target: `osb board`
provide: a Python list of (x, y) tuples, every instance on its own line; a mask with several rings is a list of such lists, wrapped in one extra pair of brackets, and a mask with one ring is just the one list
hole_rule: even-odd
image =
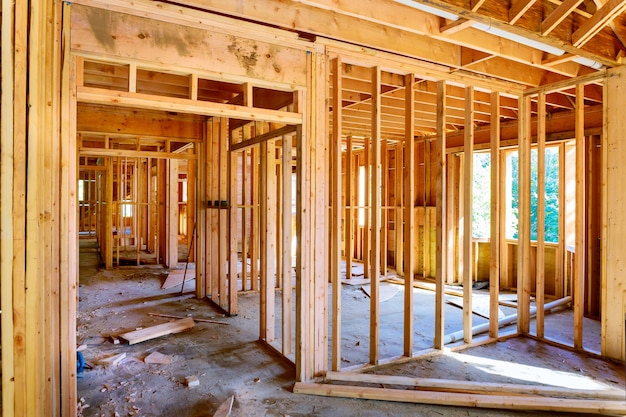
[(211, 71), (216, 75), (220, 73), (282, 83), (286, 85), (306, 86), (306, 51), (267, 43), (255, 40), (254, 32), (247, 38), (119, 13), (107, 10), (72, 4), (71, 13), (71, 46), (73, 52), (91, 54), (172, 65)]

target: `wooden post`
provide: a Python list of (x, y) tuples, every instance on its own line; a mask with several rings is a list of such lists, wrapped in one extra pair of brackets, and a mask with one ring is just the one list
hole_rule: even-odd
[(491, 120), (490, 124), (491, 128), (490, 155), (491, 178), (490, 227), (490, 273), (489, 277), (490, 293), (489, 336), (493, 338), (498, 337), (498, 318), (499, 307), (498, 303), (500, 275), (500, 244), (501, 246), (500, 222), (505, 219), (500, 217), (501, 202), (500, 197), (500, 183), (501, 179), (500, 156), (500, 95), (496, 92), (491, 92)]
[(523, 334), (528, 334), (530, 319), (530, 183), (531, 179), (530, 168), (531, 139), (530, 134), (530, 97), (520, 97), (519, 124), (519, 184), (518, 237), (518, 263), (517, 282), (518, 304), (518, 331)]
[(261, 280), (260, 307), (260, 337), (269, 343), (275, 339), (275, 301), (276, 243), (276, 224), (274, 220), (276, 215), (276, 171), (275, 144), (273, 140), (260, 143), (260, 170), (261, 174), (260, 183), (260, 242), (261, 260), (260, 275)]
[(439, 249), (436, 253), (436, 275), (435, 310), (434, 349), (443, 349), (444, 345), (444, 288), (446, 273), (447, 259), (449, 255), (447, 250), (448, 248), (446, 240), (447, 221), (446, 216), (446, 188), (447, 186), (445, 178), (446, 170), (446, 103), (447, 87), (445, 81), (437, 81), (437, 146), (436, 153), (437, 167), (436, 180), (437, 184), (436, 205), (436, 221), (437, 227), (436, 244)]
[(207, 272), (206, 267), (206, 257), (207, 239), (206, 226), (208, 213), (207, 204), (208, 200), (206, 186), (207, 173), (206, 166), (206, 149), (207, 139), (206, 124), (203, 124), (203, 143), (196, 143), (196, 152), (198, 159), (196, 166), (197, 170), (196, 193), (196, 244), (195, 248), (196, 276), (196, 297), (199, 299), (206, 297), (206, 276)]
[(371, 196), (371, 260), (370, 265), (371, 271), (370, 275), (371, 279), (370, 310), (370, 364), (377, 364), (379, 359), (379, 351), (378, 347), (379, 337), (379, 304), (380, 250), (380, 232), (381, 214), (380, 199), (381, 195), (380, 178), (381, 148), (381, 99), (380, 94), (381, 72), (380, 67), (373, 67), (372, 72), (372, 111), (371, 115), (372, 121), (372, 185), (370, 194)]
[[(239, 163), (239, 157), (244, 152), (228, 152), (228, 179), (229, 185), (227, 194), (228, 208), (228, 218), (227, 220), (228, 232), (228, 299), (227, 310), (230, 315), (236, 315), (238, 312), (238, 240), (239, 210), (237, 202), (239, 185), (238, 181)], [(242, 263), (242, 267), (245, 268), (245, 263)]]
[(218, 213), (218, 256), (217, 260), (218, 264), (219, 296), (219, 304), (224, 310), (228, 311), (230, 297), (229, 292), (227, 264), (228, 258), (228, 238), (229, 234), (228, 217), (228, 210), (224, 204), (228, 204), (229, 175), (228, 166), (229, 157), (228, 152), (229, 135), (228, 126), (228, 118), (220, 118), (219, 137), (219, 143), (218, 192), (219, 208), (215, 209)]
[(584, 127), (584, 84), (577, 84), (575, 88), (576, 93), (575, 118), (576, 160), (576, 184), (575, 217), (576, 221), (575, 232), (575, 264), (573, 276), (572, 290), (574, 317), (574, 347), (577, 349), (583, 349), (583, 313), (585, 268), (587, 256), (586, 246), (586, 230), (587, 220), (585, 214), (587, 210), (587, 203), (585, 197), (585, 180), (586, 166), (585, 155), (586, 151)]
[(473, 190), (473, 160), (474, 138), (474, 91), (473, 87), (466, 87), (465, 94), (465, 115), (464, 138), (464, 179), (463, 183), (464, 205), (463, 222), (464, 230), (463, 253), (463, 317), (464, 339), (465, 343), (471, 343), (472, 339), (472, 285), (473, 281), (472, 272), (472, 212)]
[[(259, 290), (259, 204), (259, 147), (256, 146), (252, 148), (251, 161), (251, 169), (252, 185), (251, 202), (252, 206), (251, 211), (250, 248), (251, 255), (250, 258), (251, 271), (250, 272), (251, 288), (254, 292)], [(256, 129), (254, 134), (257, 134)]]
[[(176, 268), (178, 263), (178, 180), (178, 161), (170, 158), (167, 162), (167, 178), (166, 193), (168, 197), (166, 205), (167, 207), (167, 259), (166, 263), (169, 268)], [(122, 232), (125, 240), (125, 225), (122, 223)], [(120, 204), (120, 209), (123, 207)]]
[(626, 106), (626, 72), (622, 66), (611, 70), (604, 86), (604, 97), (603, 150), (605, 165), (603, 172), (603, 228), (602, 249), (601, 322), (602, 354), (607, 357), (624, 362), (626, 358), (625, 343), (626, 291), (624, 291), (624, 264), (626, 256), (626, 225), (624, 208), (626, 204), (623, 188), (623, 180), (626, 176), (626, 148), (624, 144), (624, 132), (626, 132), (626, 118), (623, 113)]
[[(405, 117), (404, 156), (404, 165), (402, 173), (404, 188), (404, 244), (403, 248), (404, 267), (403, 271), (404, 277), (404, 356), (413, 357), (413, 330), (414, 326), (413, 303), (413, 280), (415, 256), (413, 248), (415, 243), (415, 214), (414, 210), (415, 190), (415, 176), (413, 175), (415, 168), (415, 128), (414, 124), (415, 104), (414, 96), (415, 80), (415, 74), (407, 74), (405, 78)], [(397, 173), (403, 166), (397, 162), (396, 169)], [(401, 227), (396, 224), (396, 232)]]
[(381, 142), (381, 194), (381, 210), (380, 239), (380, 272), (382, 276), (387, 276), (387, 270), (388, 222), (389, 189), (388, 184), (389, 167), (388, 144), (387, 139), (382, 139)]
[(356, 195), (356, 191), (353, 186), (354, 177), (353, 173), (354, 169), (353, 158), (353, 139), (350, 134), (347, 138), (346, 165), (345, 171), (346, 181), (346, 206), (347, 204), (345, 219), (345, 262), (346, 268), (345, 275), (346, 279), (352, 279), (352, 268), (354, 252), (354, 215), (356, 212), (354, 208)]
[(429, 207), (431, 206), (430, 177), (432, 157), (431, 152), (431, 142), (425, 138), (422, 142), (423, 148), (423, 168), (421, 172), (423, 177), (423, 243), (422, 247), (423, 277), (432, 277), (431, 264), (431, 230), (432, 226), (429, 214)]
[(364, 161), (364, 173), (365, 177), (364, 182), (364, 218), (362, 236), (362, 257), (364, 269), (363, 276), (366, 278), (370, 277), (370, 249), (371, 213), (371, 181), (372, 177), (371, 162), (371, 151), (372, 139), (367, 137), (364, 140), (364, 151), (363, 155)]
[(341, 366), (341, 279), (340, 274), (341, 252), (341, 163), (342, 128), (342, 65), (341, 60), (338, 56), (332, 63), (333, 82), (332, 115), (332, 131), (331, 162), (331, 201), (330, 270), (330, 279), (332, 287), (332, 345), (331, 366), (333, 371), (339, 371)]
[[(61, 89), (64, 93), (61, 97), (61, 178), (60, 199), (62, 203), (60, 209), (61, 218), (59, 224), (61, 240), (59, 244), (60, 254), (60, 303), (61, 307), (59, 319), (61, 324), (60, 344), (61, 355), (61, 415), (72, 417), (76, 415), (77, 394), (76, 375), (76, 352), (75, 348), (76, 334), (76, 315), (78, 296), (78, 237), (76, 231), (76, 221), (77, 151), (75, 142), (76, 134), (76, 90), (77, 76), (76, 72), (77, 58), (70, 58), (70, 37), (66, 35), (65, 39)], [(66, 3), (63, 7), (63, 20), (64, 32), (69, 33), (69, 27), (70, 5)], [(14, 276), (14, 287), (19, 285)], [(20, 415), (16, 404), (16, 415)], [(3, 385), (3, 400), (5, 394)], [(5, 365), (3, 360), (3, 370)]]
[(293, 323), (292, 312), (292, 307), (293, 303), (292, 298), (293, 293), (292, 272), (292, 256), (291, 252), (292, 244), (292, 135), (282, 137), (282, 158), (283, 207), (282, 226), (283, 230), (282, 237), (282, 253), (281, 255), (283, 280), (282, 305), (282, 350), (283, 355), (288, 355), (293, 352), (292, 343), (292, 327)]
[(537, 150), (538, 154), (537, 165), (537, 242), (536, 265), (536, 306), (537, 310), (536, 315), (536, 336), (543, 339), (544, 335), (545, 271), (545, 151), (546, 129), (546, 119), (545, 92), (538, 93), (537, 108)]

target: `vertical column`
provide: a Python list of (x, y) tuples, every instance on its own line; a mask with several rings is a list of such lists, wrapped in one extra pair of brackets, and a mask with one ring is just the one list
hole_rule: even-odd
[(381, 72), (380, 66), (372, 69), (372, 111), (371, 115), (372, 131), (372, 185), (370, 194), (371, 196), (371, 251), (370, 272), (371, 282), (370, 313), (370, 363), (377, 364), (379, 359), (379, 351), (378, 347), (379, 337), (379, 304), (380, 250), (381, 202), (381, 185), (380, 181), (381, 149), (381, 99), (380, 94)]
[(530, 281), (530, 190), (531, 174), (530, 165), (531, 143), (530, 126), (531, 114), (530, 97), (520, 97), (518, 138), (519, 148), (519, 163), (518, 202), (518, 259), (517, 282), (518, 306), (518, 332), (528, 335), (530, 318), (530, 292), (531, 288)]
[(603, 172), (603, 206), (602, 271), (601, 300), (602, 354), (610, 358), (622, 361), (626, 360), (625, 341), (626, 291), (624, 287), (624, 266), (626, 262), (626, 200), (623, 187), (623, 180), (626, 176), (626, 148), (624, 140), (626, 129), (626, 116), (624, 112), (626, 105), (626, 72), (623, 66), (608, 71), (611, 76), (605, 80), (604, 92), (603, 157), (606, 162)]
[(260, 170), (261, 174), (260, 183), (260, 274), (261, 281), (260, 305), (260, 337), (268, 342), (274, 341), (275, 335), (275, 297), (276, 249), (276, 160), (275, 156), (276, 152), (275, 141), (263, 141), (260, 146)]
[[(238, 311), (238, 229), (239, 221), (238, 216), (239, 212), (238, 203), (238, 188), (239, 157), (244, 153), (234, 152), (228, 152), (228, 177), (229, 185), (227, 194), (228, 208), (228, 218), (227, 220), (228, 230), (228, 299), (227, 310), (230, 315), (236, 315)], [(242, 257), (242, 268), (245, 268), (245, 257)]]
[(577, 349), (583, 349), (583, 311), (585, 268), (587, 256), (586, 234), (587, 228), (587, 221), (586, 217), (587, 207), (587, 203), (585, 197), (585, 191), (586, 187), (585, 182), (586, 165), (585, 156), (586, 152), (584, 126), (584, 84), (577, 84), (575, 88), (576, 93), (575, 118), (576, 162), (575, 221), (575, 264), (573, 274), (573, 286), (572, 291), (573, 299), (574, 321), (574, 347)]
[[(178, 175), (178, 160), (171, 159), (167, 161), (167, 183), (166, 187), (167, 201), (167, 255), (167, 263), (168, 268), (176, 268), (178, 263)], [(122, 232), (125, 237), (125, 225), (122, 223)], [(118, 237), (120, 232), (118, 230)], [(120, 205), (120, 209), (123, 207)]]
[(544, 336), (544, 311), (545, 265), (545, 151), (546, 129), (546, 119), (545, 92), (539, 92), (537, 103), (537, 171), (538, 175), (537, 180), (537, 238), (536, 261), (536, 287), (535, 291), (536, 307), (536, 335), (542, 339)]
[(353, 157), (353, 152), (352, 148), (353, 144), (353, 137), (348, 135), (347, 140), (346, 165), (345, 169), (346, 183), (346, 205), (347, 205), (345, 217), (345, 262), (346, 268), (345, 279), (352, 279), (352, 266), (354, 246), (354, 216), (355, 212), (354, 208), (356, 200), (356, 191), (354, 186), (353, 188), (354, 177), (353, 172), (354, 168)]
[[(61, 97), (61, 160), (60, 215), (59, 229), (61, 238), (59, 245), (60, 269), (60, 316), (61, 330), (60, 334), (61, 360), (61, 415), (72, 417), (76, 415), (76, 355), (75, 351), (78, 268), (78, 235), (72, 232), (76, 223), (76, 199), (77, 151), (75, 142), (76, 134), (76, 107), (77, 59), (69, 57), (70, 45), (70, 36), (65, 36), (64, 55), (62, 71), (61, 89), (63, 93)], [(65, 3), (63, 7), (63, 20), (64, 32), (69, 33), (70, 4)], [(14, 288), (20, 285), (14, 274)], [(17, 409), (18, 403), (16, 402), (16, 415), (21, 415)], [(15, 102), (14, 107), (19, 109), (19, 103)], [(3, 400), (6, 398), (3, 384)], [(14, 380), (19, 381), (17, 373)], [(4, 374), (4, 357), (3, 359), (3, 378)], [(112, 229), (108, 228), (109, 235)]]
[(500, 215), (501, 204), (500, 195), (500, 98), (499, 92), (491, 92), (491, 99), (490, 132), (490, 166), (491, 170), (490, 185), (491, 192), (490, 211), (490, 266), (489, 277), (490, 299), (489, 328), (489, 336), (495, 339), (498, 335), (498, 320), (499, 306), (498, 302), (499, 292), (500, 268), (500, 222), (502, 219)]
[(437, 171), (436, 180), (437, 184), (436, 207), (436, 217), (437, 229), (436, 242), (438, 250), (436, 254), (436, 277), (435, 310), (434, 349), (443, 349), (444, 345), (444, 288), (446, 273), (446, 261), (448, 257), (446, 239), (447, 222), (446, 217), (446, 188), (447, 186), (445, 178), (446, 172), (446, 85), (445, 81), (437, 81), (437, 117), (436, 121), (437, 129), (437, 148), (436, 155), (437, 165), (436, 169)]
[[(414, 250), (415, 238), (415, 214), (414, 210), (415, 190), (415, 178), (413, 174), (415, 169), (415, 128), (414, 124), (415, 104), (414, 94), (415, 82), (415, 74), (407, 74), (405, 78), (405, 116), (404, 158), (399, 158), (399, 151), (396, 161), (396, 173), (402, 168), (402, 180), (404, 187), (404, 224), (396, 223), (396, 233), (403, 227), (404, 243), (403, 249), (404, 266), (403, 264), (404, 281), (404, 340), (403, 355), (409, 357), (413, 357), (413, 330), (414, 326), (413, 305), (413, 280), (415, 256)], [(404, 167), (398, 162), (404, 159)], [(400, 268), (401, 263), (395, 267)]]
[(464, 172), (463, 176), (464, 180), (463, 191), (464, 196), (463, 215), (464, 238), (463, 245), (463, 317), (464, 339), (465, 343), (471, 343), (472, 339), (472, 285), (473, 281), (472, 272), (472, 212), (473, 190), (473, 160), (474, 138), (474, 92), (473, 87), (467, 87), (465, 93), (465, 115), (464, 138)]
[(341, 364), (341, 280), (340, 273), (341, 251), (341, 162), (342, 127), (342, 67), (341, 60), (338, 56), (332, 63), (332, 81), (333, 91), (332, 106), (333, 110), (332, 117), (332, 124), (331, 167), (331, 222), (330, 277), (332, 288), (332, 345), (331, 366), (333, 371), (339, 371)]
[(229, 181), (228, 160), (229, 162), (228, 145), (229, 139), (228, 122), (228, 118), (220, 118), (219, 139), (218, 192), (219, 208), (216, 210), (218, 214), (218, 256), (217, 261), (218, 265), (219, 287), (219, 304), (223, 309), (228, 310), (229, 300), (229, 291), (227, 266), (228, 256), (228, 238), (229, 234), (228, 217), (228, 210), (226, 206), (228, 199)]
[(283, 206), (282, 227), (283, 231), (282, 236), (282, 254), (281, 252), (283, 290), (282, 293), (282, 352), (284, 356), (292, 353), (292, 327), (293, 323), (292, 314), (292, 297), (293, 293), (292, 272), (292, 256), (291, 252), (292, 244), (292, 136), (284, 136), (282, 139), (282, 164), (283, 168), (282, 172), (283, 196), (282, 200)]

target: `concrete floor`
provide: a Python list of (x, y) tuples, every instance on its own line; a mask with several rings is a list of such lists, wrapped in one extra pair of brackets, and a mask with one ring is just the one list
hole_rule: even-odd
[[(164, 278), (162, 270), (152, 267), (122, 268), (106, 271), (100, 269), (95, 241), (81, 240), (78, 327), (78, 343), (88, 345), (83, 356), (95, 367), (80, 374), (78, 390), (83, 416), (168, 416), (189, 417), (212, 416), (219, 405), (231, 395), (236, 395), (232, 416), (537, 416), (551, 414), (397, 403), (393, 402), (307, 396), (292, 394), (295, 373), (293, 366), (258, 341), (258, 294), (250, 293), (240, 295), (240, 314), (235, 317), (223, 317), (207, 302), (193, 298), (193, 282), (188, 282), (182, 296), (179, 287), (163, 290), (159, 288)], [(596, 383), (624, 387), (624, 367), (523, 338), (516, 338), (505, 342), (469, 349), (459, 353), (448, 353), (380, 369), (378, 373), (479, 381), (531, 383), (550, 375), (591, 386)], [(343, 286), (342, 299), (343, 303), (342, 364), (350, 367), (368, 360), (369, 298), (359, 287)], [(132, 345), (111, 343), (106, 337), (134, 329), (167, 322), (166, 318), (151, 316), (148, 312), (211, 319), (229, 324), (225, 325), (198, 322), (190, 331)], [(402, 292), (398, 291), (390, 300), (381, 303), (381, 358), (397, 356), (401, 353), (402, 334), (401, 309)], [(432, 337), (430, 307), (432, 292), (416, 290), (416, 350), (428, 347)], [(172, 356), (171, 364), (146, 364), (143, 358), (155, 351)], [(458, 308), (446, 305), (446, 321), (452, 330), (458, 330)], [(127, 357), (117, 365), (105, 366), (97, 365), (99, 359), (125, 352)], [(185, 387), (185, 376), (198, 376), (201, 385), (191, 388)], [(484, 319), (475, 318), (476, 325)]]

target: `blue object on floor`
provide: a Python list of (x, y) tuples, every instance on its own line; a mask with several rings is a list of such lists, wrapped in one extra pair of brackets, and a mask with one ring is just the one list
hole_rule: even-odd
[(77, 352), (77, 373), (81, 373), (84, 371), (85, 367), (85, 361), (83, 356), (81, 352)]

